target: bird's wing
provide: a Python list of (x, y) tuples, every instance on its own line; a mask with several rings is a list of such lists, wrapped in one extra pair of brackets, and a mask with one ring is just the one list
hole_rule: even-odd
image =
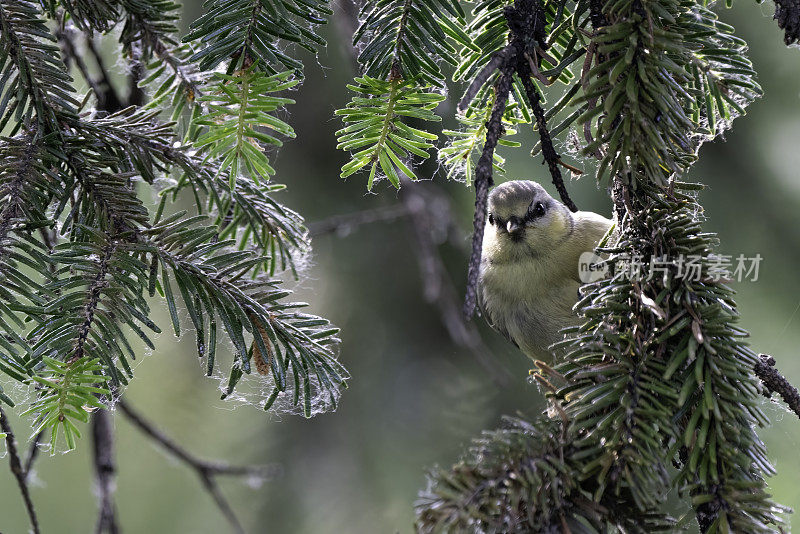
[(485, 305), (482, 288), (479, 285), (477, 293), (477, 302), (480, 313), (484, 318), (489, 326), (494, 330), (499, 333), (514, 345), (515, 347), (520, 348), (518, 344), (511, 336), (509, 332), (504, 325), (502, 326), (493, 322), (492, 317)]

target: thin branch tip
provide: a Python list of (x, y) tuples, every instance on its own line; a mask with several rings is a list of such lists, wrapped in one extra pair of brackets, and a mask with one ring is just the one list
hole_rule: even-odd
[(9, 467), (17, 482), (31, 525), (31, 531), (35, 534), (40, 534), (40, 529), (38, 517), (30, 494), (30, 490), (28, 484), (28, 474), (23, 467), (17, 446), (16, 438), (4, 410), (0, 406), (0, 431), (5, 434), (6, 448), (9, 458)]
[(204, 487), (214, 501), (221, 514), (225, 517), (233, 531), (237, 533), (244, 533), (244, 529), (236, 514), (228, 501), (222, 493), (216, 481), (216, 476), (232, 476), (257, 477), (264, 480), (272, 477), (275, 470), (274, 466), (266, 466), (232, 465), (222, 462), (210, 462), (198, 458), (164, 434), (153, 424), (132, 408), (128, 402), (122, 399), (117, 404), (122, 414), (137, 428), (167, 452), (195, 471)]

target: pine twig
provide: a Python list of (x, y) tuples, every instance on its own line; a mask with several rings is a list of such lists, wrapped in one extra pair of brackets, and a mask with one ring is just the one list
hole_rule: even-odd
[(27, 478), (27, 473), (23, 468), (17, 447), (16, 439), (6, 415), (2, 408), (0, 408), (0, 428), (5, 435), (6, 447), (9, 458), (9, 465), (12, 473), (16, 479), (28, 514), (32, 529), (33, 534), (39, 534), (40, 530), (38, 519), (30, 493)]
[(244, 530), (238, 518), (227, 500), (221, 492), (216, 481), (216, 476), (231, 476), (254, 477), (265, 479), (273, 475), (275, 468), (268, 466), (242, 466), (232, 465), (222, 462), (210, 462), (198, 458), (183, 448), (163, 433), (135, 410), (124, 400), (120, 400), (116, 405), (130, 422), (164, 449), (170, 454), (194, 470), (206, 490), (211, 496), (218, 508), (229, 524), (234, 532), (244, 533)]
[(767, 390), (765, 396), (769, 398), (773, 393), (777, 393), (797, 416), (800, 417), (800, 394), (797, 388), (792, 385), (786, 378), (782, 376), (774, 366), (776, 362), (773, 357), (765, 354), (759, 354), (759, 361), (754, 368), (755, 373), (761, 381)]

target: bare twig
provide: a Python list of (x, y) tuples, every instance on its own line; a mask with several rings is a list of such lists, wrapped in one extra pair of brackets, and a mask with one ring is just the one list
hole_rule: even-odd
[(489, 188), (493, 183), (493, 154), (499, 140), (503, 133), (502, 118), (508, 98), (512, 80), (512, 73), (511, 66), (504, 65), (499, 79), (495, 87), (496, 94), (493, 108), (487, 126), (487, 131), (483, 150), (476, 167), (474, 184), (475, 184), (476, 195), (471, 252), (469, 263), (466, 293), (463, 309), (464, 316), (468, 318), (473, 315), (477, 302), (477, 285), (481, 259), (483, 235), (486, 219), (488, 192)]
[(548, 129), (544, 111), (540, 103), (540, 96), (530, 77), (529, 66), (527, 62), (521, 62), (518, 71), (524, 87), (527, 99), (536, 119), (544, 159), (548, 166), (552, 181), (565, 205), (573, 212), (579, 211), (577, 207), (571, 199), (565, 186), (559, 166), (560, 158), (556, 152)]
[(759, 361), (754, 368), (755, 373), (759, 378), (767, 390), (764, 396), (771, 397), (772, 393), (777, 393), (797, 416), (800, 417), (800, 394), (797, 388), (792, 385), (786, 378), (782, 376), (774, 366), (776, 362), (774, 358), (765, 354), (759, 354)]
[(16, 439), (6, 415), (2, 408), (0, 408), (0, 428), (5, 435), (6, 447), (9, 458), (9, 465), (12, 473), (15, 477), (27, 511), (31, 525), (34, 534), (39, 534), (40, 530), (38, 519), (30, 494), (26, 478), (26, 474), (21, 462), (17, 447)]
[(347, 235), (353, 232), (361, 225), (379, 222), (386, 222), (395, 220), (409, 215), (407, 207), (401, 204), (388, 206), (370, 209), (342, 215), (337, 215), (318, 221), (313, 222), (308, 224), (309, 234), (313, 237), (331, 233), (335, 233), (341, 236)]
[(119, 529), (116, 517), (116, 509), (114, 501), (116, 468), (114, 458), (115, 449), (112, 418), (106, 409), (99, 409), (92, 413), (91, 427), (93, 442), (93, 465), (95, 472), (99, 509), (98, 518), (95, 528), (95, 534), (119, 534)]
[(276, 470), (274, 466), (242, 466), (232, 465), (222, 462), (212, 462), (199, 459), (187, 451), (163, 433), (136, 411), (124, 400), (120, 400), (117, 404), (120, 410), (132, 424), (152, 439), (170, 454), (194, 470), (208, 493), (209, 493), (220, 511), (226, 519), (234, 532), (244, 533), (244, 530), (234, 511), (220, 490), (215, 480), (216, 476), (239, 476), (266, 479), (274, 475)]

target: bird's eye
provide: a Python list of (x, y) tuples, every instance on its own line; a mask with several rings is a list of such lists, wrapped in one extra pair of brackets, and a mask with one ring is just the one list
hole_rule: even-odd
[(545, 212), (545, 205), (541, 202), (536, 202), (531, 204), (529, 208), (528, 213), (531, 218), (537, 218), (543, 216)]
[(494, 225), (494, 216), (490, 213), (488, 216), (488, 221), (490, 225)]

